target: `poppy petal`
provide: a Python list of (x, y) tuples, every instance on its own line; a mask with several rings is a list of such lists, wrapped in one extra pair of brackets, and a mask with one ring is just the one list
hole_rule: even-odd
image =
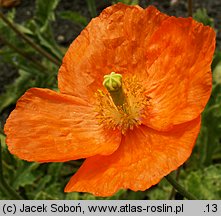
[(120, 132), (111, 130), (111, 131), (104, 129), (98, 125), (93, 107), (81, 99), (75, 97), (57, 93), (51, 90), (44, 89), (32, 88), (25, 93), (20, 99), (16, 105), (16, 109), (12, 112), (7, 121), (4, 130), (7, 137), (6, 142), (11, 153), (16, 155), (20, 158), (30, 161), (45, 162), (59, 162), (83, 158), (98, 154), (107, 155), (113, 153), (119, 146), (121, 139)]
[(94, 156), (86, 160), (74, 176), (70, 180), (65, 189), (66, 192), (78, 191), (81, 192), (89, 192), (99, 196), (111, 196), (120, 189), (130, 189), (134, 191), (141, 190), (145, 190), (158, 183), (161, 179), (172, 171), (176, 169), (186, 161), (190, 155), (200, 129), (200, 117), (190, 122), (175, 126), (170, 132), (160, 132), (149, 128), (143, 125), (127, 133), (122, 139), (119, 149), (111, 155), (107, 156)]
[(168, 130), (174, 125), (195, 119), (203, 110), (211, 94), (212, 83), (211, 64), (215, 46), (215, 33), (213, 29), (207, 26), (206, 27), (190, 18), (187, 19), (171, 17), (166, 20), (163, 23), (153, 35), (149, 43), (150, 45), (146, 53), (148, 60), (148, 77), (146, 81), (147, 90), (147, 94), (151, 99), (151, 105), (148, 109), (147, 114), (148, 118), (143, 120), (144, 124), (158, 130)]
[(145, 54), (150, 37), (168, 16), (159, 12), (155, 7), (149, 7), (145, 10), (138, 6), (129, 6), (119, 3), (104, 10), (99, 17), (94, 18), (71, 45), (66, 53), (61, 67), (59, 71), (58, 80), (59, 89), (63, 93), (74, 95), (85, 99), (90, 100), (95, 91), (99, 88), (103, 88), (103, 76), (113, 71), (122, 74), (129, 74), (144, 73), (146, 74), (146, 58)]

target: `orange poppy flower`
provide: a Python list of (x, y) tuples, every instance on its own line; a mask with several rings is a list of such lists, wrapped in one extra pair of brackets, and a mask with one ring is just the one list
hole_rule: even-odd
[(71, 179), (65, 188), (66, 192), (78, 191), (83, 192), (88, 192), (101, 196), (110, 196), (120, 189), (144, 190), (156, 184), (166, 175), (176, 169), (186, 161), (190, 155), (200, 129), (200, 116), (210, 96), (211, 90), (211, 71), (210, 67), (215, 45), (215, 33), (210, 27), (206, 27), (190, 18), (178, 18), (167, 16), (151, 6), (146, 9), (142, 9), (138, 6), (128, 6), (121, 4), (116, 4), (104, 10), (99, 17), (93, 19), (72, 44), (65, 55), (58, 77), (59, 93), (46, 89), (33, 88), (29, 90), (20, 98), (15, 109), (9, 117), (5, 125), (6, 141), (10, 152), (25, 160), (41, 162), (59, 162), (87, 158), (76, 174)]

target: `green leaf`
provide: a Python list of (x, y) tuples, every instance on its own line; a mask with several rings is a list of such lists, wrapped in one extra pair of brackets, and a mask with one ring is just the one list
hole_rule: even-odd
[(116, 3), (121, 2), (121, 3), (129, 5), (138, 5), (139, 4), (139, 0), (118, 0), (114, 2)]
[[(106, 200), (117, 200), (115, 199), (120, 200), (118, 199), (124, 198), (125, 194), (126, 196), (127, 191), (128, 190), (122, 189), (120, 190), (113, 195), (114, 196), (108, 197), (107, 196)], [(130, 199), (129, 196), (125, 199)], [(130, 195), (132, 195), (131, 193)]]
[(5, 141), (6, 137), (5, 136), (1, 131), (0, 136), (1, 144), (3, 149), (6, 148), (6, 144)]
[(26, 166), (19, 168), (16, 174), (17, 176), (14, 180), (13, 186), (16, 190), (17, 189), (21, 186), (22, 187), (24, 186), (33, 184), (33, 182), (34, 182), (36, 178), (35, 177), (31, 172), (31, 171), (36, 169), (39, 165), (38, 163), (30, 163), (32, 164), (28, 164), (28, 166)]
[(29, 81), (31, 77), (32, 76), (28, 73), (22, 70), (19, 71), (20, 76), (16, 79), (14, 83), (7, 86), (6, 88), (6, 92), (1, 95), (0, 96), (0, 102), (1, 100), (0, 107), (0, 112), (2, 112), (2, 110), (10, 105), (15, 103), (20, 96), (25, 92), (27, 84)]
[(36, 31), (37, 36), (41, 45), (44, 47), (45, 47), (59, 59), (61, 60), (63, 58), (63, 54), (60, 49), (59, 49), (57, 44), (54, 44), (56, 43), (52, 40), (49, 40), (44, 37), (41, 33), (40, 31)]
[(56, 183), (52, 184), (48, 186), (41, 191), (37, 194), (36, 195), (34, 199), (42, 200), (43, 199), (48, 199), (52, 200), (51, 199), (55, 200), (64, 199), (64, 195), (65, 195), (63, 191), (62, 193), (62, 187), (60, 183)]
[(60, 163), (52, 163), (50, 164), (48, 169), (48, 173), (52, 178), (53, 182), (56, 182), (58, 180), (61, 170), (63, 166), (63, 163), (59, 162)]
[(208, 25), (212, 27), (214, 27), (214, 19), (210, 18), (207, 13), (207, 10), (204, 8), (200, 8), (202, 9), (197, 9), (195, 13), (193, 14), (193, 18), (197, 21), (203, 23), (204, 25)]
[(73, 192), (71, 193), (67, 193), (65, 197), (66, 200), (80, 200), (80, 194), (77, 192)]
[[(20, 58), (18, 58), (15, 54), (16, 59), (14, 63), (18, 67), (20, 68), (19, 73), (19, 77), (11, 84), (5, 87), (6, 91), (2, 94), (0, 96), (0, 112), (1, 112), (7, 107), (13, 104), (15, 104), (19, 97), (23, 95), (27, 89), (31, 88), (32, 87), (45, 87), (52, 88), (57, 86), (57, 82), (56, 75), (57, 68), (53, 68), (50, 63), (49, 64), (46, 60), (45, 63), (49, 69), (51, 68), (54, 73), (50, 73), (50, 71), (40, 71), (36, 69)], [(12, 61), (9, 54), (8, 57), (6, 56), (8, 62), (12, 62)]]
[(92, 17), (96, 17), (97, 15), (96, 4), (95, 0), (86, 0), (89, 12), (90, 12), (91, 16)]
[(203, 167), (207, 157), (207, 152), (208, 154), (207, 150), (208, 140), (209, 135), (208, 134), (208, 130), (206, 126), (202, 125), (199, 136), (198, 137), (197, 141), (196, 148), (198, 148), (198, 150), (199, 154), (192, 155), (194, 156), (198, 156), (194, 162), (194, 164), (197, 166), (195, 167), (197, 170), (197, 167)]
[(215, 50), (214, 56), (212, 64), (212, 70), (214, 70), (218, 63), (221, 62), (221, 51), (217, 50)]
[[(44, 175), (43, 171), (40, 165), (39, 170), (40, 175), (38, 175), (36, 179), (35, 184), (33, 184), (28, 187), (27, 186), (25, 187), (27, 196), (30, 198), (28, 199), (35, 199), (36, 195), (37, 197), (42, 195), (42, 193), (40, 192), (44, 191), (48, 184), (51, 180), (51, 176), (49, 175)], [(39, 179), (39, 181), (36, 180)]]
[(35, 184), (29, 185), (25, 187), (26, 193), (29, 199), (36, 199), (36, 197), (44, 196), (46, 195), (45, 192), (43, 192), (51, 180), (51, 176), (49, 175), (44, 175), (44, 173), (41, 166), (40, 166), (38, 170), (36, 170), (36, 177)]
[[(6, 15), (7, 19), (12, 22), (13, 22), (16, 14), (16, 11), (14, 7), (11, 11), (10, 9)], [(2, 20), (0, 23), (0, 28), (3, 26), (7, 26)]]
[(59, 0), (53, 0), (47, 1), (41, 0), (37, 0), (36, 3), (35, 19), (28, 23), (29, 28), (34, 32), (34, 37), (37, 43), (40, 43), (41, 46), (45, 48), (59, 60), (61, 61), (63, 57), (63, 54), (60, 48), (56, 42), (54, 38), (50, 23), (55, 20), (55, 14), (54, 12), (59, 2)]
[(55, 16), (54, 11), (58, 4), (60, 0), (52, 0), (48, 1), (42, 0), (36, 0), (36, 7), (35, 14), (36, 20), (41, 27), (40, 32), (45, 32), (48, 27), (49, 22), (55, 20)]
[(221, 199), (221, 164), (216, 164), (218, 165), (212, 165), (206, 168), (198, 170), (198, 171), (191, 172), (184, 181), (185, 188), (193, 194), (200, 199), (212, 200), (213, 199)]
[(37, 187), (37, 191), (39, 192), (45, 188), (47, 184), (51, 181), (52, 177), (49, 175), (45, 175), (45, 176), (41, 178), (37, 184), (38, 184)]
[(194, 149), (194, 153), (195, 153), (191, 158), (192, 160), (195, 156), (196, 160), (191, 163), (196, 166), (195, 168), (199, 166), (200, 167), (208, 166), (212, 164), (214, 160), (214, 155), (220, 155), (221, 151), (221, 147), (220, 143), (221, 137), (220, 129), (221, 115), (221, 85), (219, 84), (214, 84), (213, 87), (212, 94), (208, 103), (205, 110), (204, 111), (202, 117), (202, 125), (200, 135), (198, 138), (196, 148)]
[[(6, 23), (1, 20), (0, 23), (0, 29), (1, 37), (5, 38), (6, 39), (8, 40), (6, 41), (13, 42), (13, 44), (17, 43), (19, 40), (18, 36), (10, 29)], [(6, 14), (7, 19), (12, 23), (14, 23), (15, 14), (15, 10), (14, 9), (10, 11)]]
[(216, 66), (214, 70), (213, 71), (213, 79), (217, 84), (221, 84), (221, 60)]
[(155, 200), (167, 200), (169, 198), (172, 188), (170, 184), (164, 179), (162, 179), (158, 185), (151, 188), (147, 191), (147, 196), (150, 198), (148, 199)]
[(17, 27), (19, 31), (25, 34), (33, 35), (34, 34), (31, 30), (31, 29), (28, 28), (23, 25), (16, 23), (16, 27)]
[(77, 12), (71, 11), (63, 11), (59, 13), (59, 16), (63, 19), (69, 20), (77, 24), (79, 24), (85, 26), (89, 23), (88, 22), (87, 18), (81, 15)]
[[(9, 198), (5, 195), (3, 193), (1, 189), (0, 192), (0, 200), (8, 200)], [(0, 187), (1, 187), (1, 186), (0, 185)]]

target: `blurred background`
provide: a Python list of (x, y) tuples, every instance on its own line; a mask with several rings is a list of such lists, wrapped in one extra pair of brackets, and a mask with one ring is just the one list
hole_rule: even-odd
[[(175, 16), (187, 17), (192, 16), (196, 20), (214, 28), (217, 34), (217, 44), (212, 66), (213, 74), (213, 91), (209, 102), (203, 114), (203, 121), (200, 134), (192, 156), (182, 167), (173, 173), (174, 177), (189, 191), (199, 199), (221, 199), (221, 0), (131, 0), (113, 1), (105, 0), (101, 1), (91, 0), (52, 0), (48, 1), (42, 0), (0, 0), (0, 97), (0, 136), (2, 144), (2, 153), (0, 159), (0, 199), (16, 199), (16, 194), (5, 192), (5, 183), (23, 199), (102, 199), (85, 193), (72, 193), (66, 194), (62, 191), (69, 179), (82, 163), (83, 160), (73, 161), (62, 163), (51, 163), (43, 164), (26, 162), (17, 158), (9, 153), (5, 144), (5, 136), (3, 132), (4, 123), (10, 113), (15, 107), (16, 101), (26, 90), (32, 87), (39, 87), (57, 89), (57, 73), (63, 57), (69, 45), (79, 34), (92, 18), (98, 15), (104, 8), (118, 2), (122, 2), (126, 4), (138, 4), (144, 8), (150, 5), (154, 5), (162, 12)], [(128, 190), (122, 190), (109, 199), (183, 199), (182, 195), (176, 192), (166, 180), (162, 180), (159, 184), (144, 192), (135, 192)]]

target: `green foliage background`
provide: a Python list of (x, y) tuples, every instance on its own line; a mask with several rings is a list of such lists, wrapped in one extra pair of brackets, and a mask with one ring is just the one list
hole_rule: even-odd
[[(54, 39), (53, 32), (51, 28), (51, 22), (56, 20), (57, 16), (78, 24), (81, 28), (85, 27), (92, 17), (97, 15), (96, 1), (86, 0), (90, 18), (83, 16), (79, 12), (67, 10), (56, 14), (56, 8), (60, 0), (36, 0), (35, 11), (34, 17), (21, 25), (14, 21), (16, 10), (11, 8), (6, 15), (7, 19), (15, 25), (19, 30), (23, 34), (27, 36), (36, 44), (37, 44), (50, 55), (54, 62), (38, 53), (35, 48), (26, 43), (10, 28), (4, 22), (0, 21), (0, 40), (5, 45), (0, 48), (0, 55), (2, 63), (8, 63), (13, 65), (17, 68), (19, 75), (12, 84), (6, 86), (6, 91), (0, 95), (0, 113), (10, 107), (15, 105), (17, 100), (25, 91), (31, 87), (42, 87), (57, 90), (57, 72), (66, 48), (59, 46)], [(191, 158), (187, 161), (183, 167), (173, 173), (174, 177), (180, 180), (178, 182), (199, 199), (221, 199), (221, 51), (217, 49), (215, 53), (212, 66), (213, 74), (213, 89), (211, 98), (203, 114), (202, 128)], [(1, 125), (2, 158), (3, 174), (0, 178), (0, 199), (14, 199), (3, 192), (2, 178), (4, 178), (11, 187), (25, 199), (102, 199), (86, 193), (72, 193), (64, 194), (63, 189), (70, 178), (76, 170), (80, 167), (82, 160), (63, 163), (47, 163), (43, 164), (35, 163), (30, 163), (19, 159), (9, 153), (5, 143), (5, 136), (3, 132), (3, 125)], [(174, 192), (172, 186), (164, 179), (159, 184), (144, 192), (135, 192), (127, 190), (121, 190), (112, 197), (105, 199), (184, 199), (181, 195)], [(212, 18), (207, 15), (207, 10), (202, 8), (197, 10), (194, 15), (194, 19), (214, 27), (214, 22)], [(130, 1), (126, 0), (121, 2), (128, 4), (138, 4), (140, 1)], [(32, 57), (35, 60), (27, 60), (27, 55)]]

